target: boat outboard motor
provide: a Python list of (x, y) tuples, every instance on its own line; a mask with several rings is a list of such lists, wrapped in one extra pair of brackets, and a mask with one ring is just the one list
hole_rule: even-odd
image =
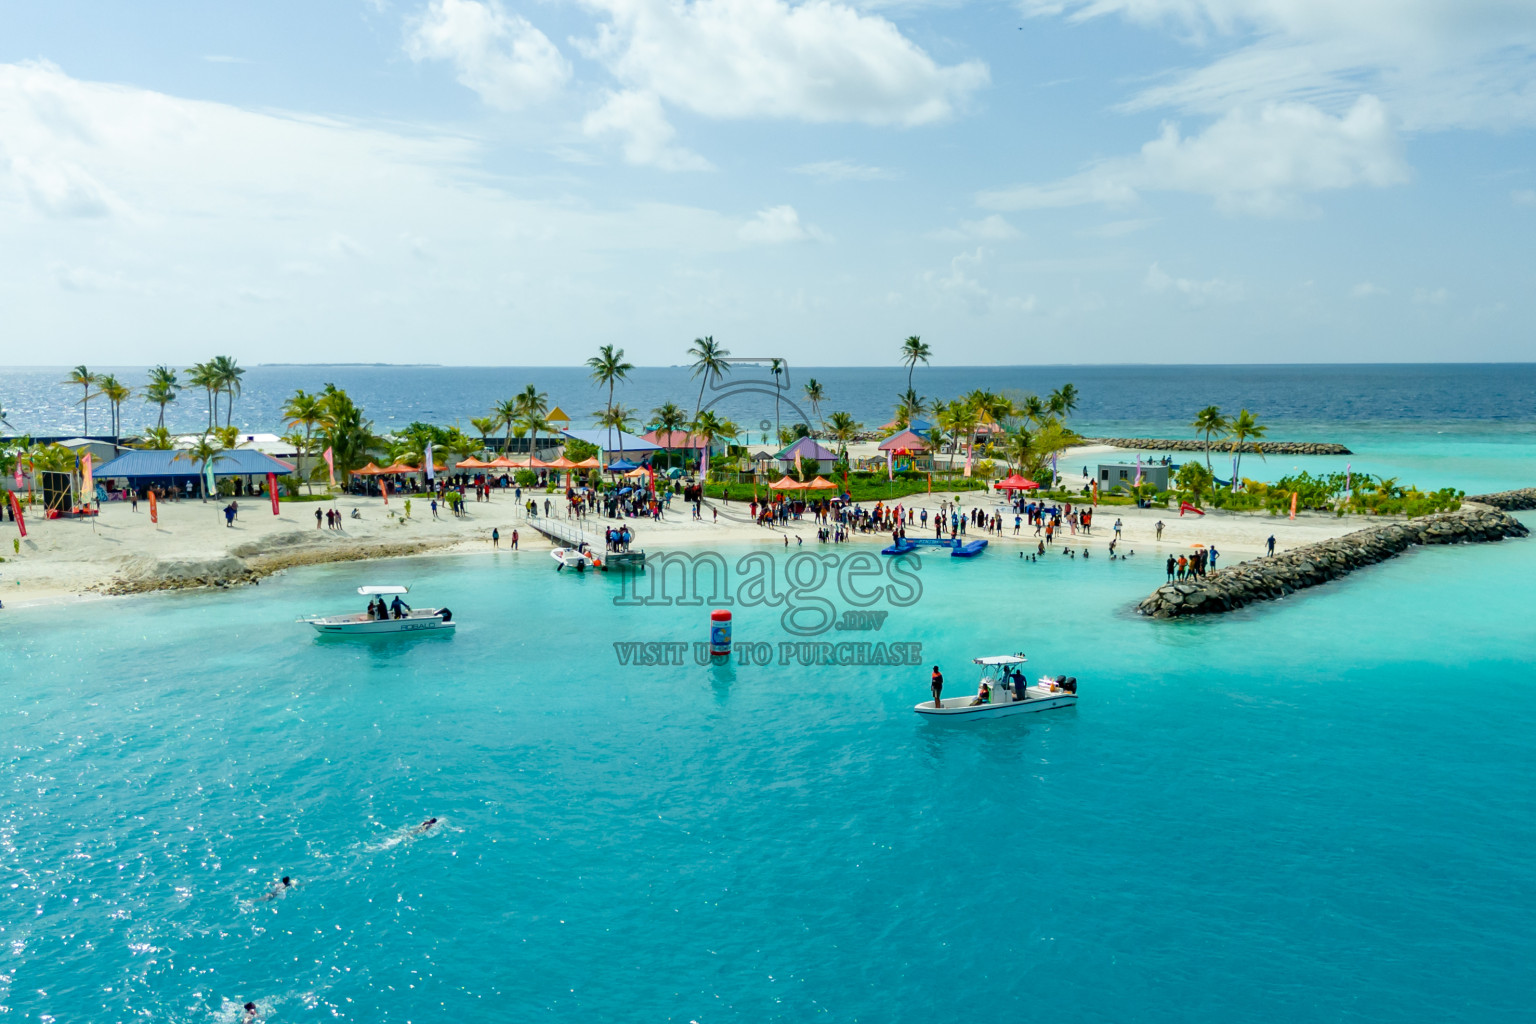
[(1077, 689), (1077, 681), (1076, 677), (1067, 677), (1064, 681), (1063, 687), (1067, 692), (1075, 694)]
[(438, 612), (438, 615), (444, 623), (452, 621), (452, 614), (451, 610), (445, 607)]

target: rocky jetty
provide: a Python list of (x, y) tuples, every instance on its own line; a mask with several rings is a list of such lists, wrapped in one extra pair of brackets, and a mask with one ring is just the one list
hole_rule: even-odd
[(1139, 613), (1161, 619), (1221, 613), (1258, 601), (1277, 599), (1304, 588), (1312, 587), (1395, 556), (1416, 545), (1488, 542), (1529, 535), (1526, 526), (1497, 508), (1465, 506), (1459, 510), (1366, 528), (1346, 535), (1288, 551), (1273, 558), (1258, 558), (1214, 571), (1197, 579), (1165, 584), (1136, 606)]
[[(1287, 455), (1349, 455), (1354, 454), (1345, 446), (1337, 443), (1264, 441), (1259, 443), (1247, 442), (1238, 447), (1243, 454), (1258, 454), (1261, 447), (1264, 454)], [(1101, 438), (1083, 438), (1083, 444), (1109, 445), (1122, 449), (1182, 452), (1205, 452), (1205, 445), (1202, 440), (1121, 438)], [(1228, 452), (1231, 448), (1230, 444), (1212, 441), (1212, 451)]]
[(1521, 511), (1536, 510), (1536, 488), (1526, 488), (1503, 492), (1464, 497), (1464, 502), (1474, 502), (1505, 511)]

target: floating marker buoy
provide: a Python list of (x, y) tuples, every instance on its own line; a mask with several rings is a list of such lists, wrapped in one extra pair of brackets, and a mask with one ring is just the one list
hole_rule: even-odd
[(710, 619), (710, 652), (713, 657), (729, 657), (731, 652), (732, 632), (732, 614), (729, 610), (718, 609), (711, 612)]

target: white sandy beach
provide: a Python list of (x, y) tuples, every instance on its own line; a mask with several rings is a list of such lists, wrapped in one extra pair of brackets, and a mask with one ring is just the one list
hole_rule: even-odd
[[(159, 506), (159, 524), (151, 523), (146, 502), (135, 513), (125, 502), (108, 502), (98, 517), (49, 521), (36, 514), (27, 515), (28, 536), (15, 556), (6, 544), (0, 569), (0, 600), (11, 606), (207, 584), (208, 580), (239, 583), (284, 567), (322, 562), (428, 553), (492, 552), (491, 529), (499, 528), (503, 553), (517, 530), (521, 547), (542, 557), (551, 544), (531, 528), (510, 492), (494, 492), (491, 502), (467, 502), (465, 515), (456, 519), (444, 510), (433, 520), (426, 497), (412, 499), (412, 517), (402, 525), (403, 499), (343, 498), (333, 505), (345, 514), (357, 507), (362, 519), (344, 517), (342, 530), (315, 529), (314, 511), (334, 506), (315, 503), (285, 503), (276, 517), (265, 499), (244, 498), (234, 527), (224, 525), (223, 500), (167, 502)], [(1123, 524), (1120, 552), (1151, 560), (1189, 551), (1192, 543), (1215, 545), (1225, 565), (1260, 553), (1272, 534), (1278, 551), (1344, 534), (1368, 524), (1360, 517), (1302, 514), (1295, 521), (1262, 513), (1208, 512), (1205, 516), (1179, 515), (1178, 510), (1101, 506), (1091, 538), (1062, 531), (1055, 546), (1089, 547), (1100, 555), (1108, 546), (1117, 517)], [(648, 550), (764, 542), (815, 545), (816, 526), (809, 520), (773, 530), (752, 523), (744, 504), (734, 501), (705, 508), (703, 522), (694, 521), (687, 506), (676, 500), (662, 522), (627, 520), (636, 535), (636, 547)], [(1027, 526), (1014, 538), (1010, 511), (1002, 538), (989, 538), (1005, 551), (1038, 543)], [(962, 508), (1003, 509), (1003, 497), (972, 491), (957, 495)], [(934, 514), (952, 492), (908, 496), (900, 504)], [(617, 521), (590, 516), (583, 525), (596, 535)], [(889, 541), (885, 534), (856, 535), (852, 543), (883, 545)], [(1077, 449), (1065, 456), (1063, 465), (1099, 454), (1097, 450)], [(550, 495), (555, 518), (565, 520), (564, 498)], [(1148, 566), (1148, 588), (1162, 579), (1160, 571)], [(1155, 522), (1166, 524), (1161, 543), (1155, 539)]]

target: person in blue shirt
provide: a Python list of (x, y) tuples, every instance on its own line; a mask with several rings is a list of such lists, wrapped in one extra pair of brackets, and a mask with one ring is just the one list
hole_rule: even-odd
[(399, 595), (396, 595), (391, 603), (390, 607), (393, 612), (394, 619), (403, 619), (411, 610), (410, 606), (404, 603)]

